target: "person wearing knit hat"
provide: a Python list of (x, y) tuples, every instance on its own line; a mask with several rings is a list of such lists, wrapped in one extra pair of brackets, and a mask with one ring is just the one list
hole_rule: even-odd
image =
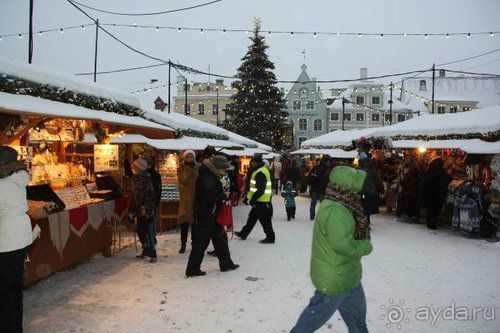
[(26, 248), (33, 242), (33, 234), (29, 216), (27, 215), (28, 205), (26, 194), (26, 187), (29, 181), (29, 176), (23, 163), (17, 161), (17, 150), (7, 146), (0, 146), (0, 194), (0, 237), (0, 332), (22, 332), (23, 302), (23, 281), (24, 263), (26, 256)]
[(147, 171), (149, 166), (146, 160), (142, 158), (138, 158), (133, 162), (131, 167), (133, 174), (132, 178), (133, 190), (130, 210), (130, 214), (137, 219), (137, 223), (136, 227), (139, 238), (142, 245), (142, 253), (136, 257), (140, 258), (150, 257), (149, 262), (156, 262), (157, 258), (155, 247), (155, 220), (154, 218), (156, 210), (156, 195), (153, 183), (150, 175)]
[(194, 236), (193, 247), (189, 257), (186, 269), (186, 276), (189, 277), (201, 276), (207, 274), (200, 269), (206, 250), (211, 240), (219, 261), (219, 267), (222, 272), (230, 271), (240, 267), (232, 261), (229, 250), (227, 239), (223, 237), (223, 231), (222, 226), (217, 223), (217, 217), (223, 202), (227, 199), (224, 194), (223, 186), (221, 180), (223, 174), (232, 167), (227, 158), (221, 155), (217, 155), (203, 161), (195, 186), (195, 202), (194, 213), (196, 221), (196, 231)]
[(195, 186), (198, 175), (198, 171), (200, 166), (196, 161), (196, 155), (194, 151), (190, 150), (183, 151), (182, 157), (183, 157), (178, 169), (179, 191), (180, 196), (178, 208), (178, 213), (181, 232), (181, 247), (178, 253), (184, 253), (186, 249), (186, 245), (190, 227), (191, 225), (191, 241), (193, 244), (194, 238), (195, 225), (194, 210), (194, 204)]
[(187, 155), (192, 155), (193, 159), (196, 160), (196, 153), (192, 150), (185, 150), (182, 155), (183, 159), (185, 159)]
[(135, 175), (139, 174), (147, 170), (149, 166), (146, 160), (142, 158), (138, 158), (132, 163), (131, 167), (134, 174)]

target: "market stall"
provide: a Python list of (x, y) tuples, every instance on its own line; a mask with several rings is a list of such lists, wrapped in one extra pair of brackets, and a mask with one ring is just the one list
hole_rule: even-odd
[[(99, 252), (110, 256), (112, 251), (114, 228), (127, 214), (129, 199), (123, 191), (123, 157), (127, 152), (119, 146), (109, 143), (112, 138), (135, 133), (157, 139), (173, 138), (174, 131), (170, 128), (142, 118), (138, 101), (130, 101), (129, 96), (114, 92), (104, 87), (65, 76), (59, 73), (16, 62), (0, 59), (0, 144), (12, 146), (26, 164), (30, 177), (27, 193), (29, 213), (32, 223), (41, 229), (40, 237), (29, 247), (29, 261), (26, 266), (25, 284), (30, 284)], [(94, 133), (97, 143), (89, 145), (83, 142), (87, 133)]]
[[(142, 135), (136, 134), (121, 136), (110, 139), (110, 143), (120, 145), (128, 144), (134, 146), (136, 154), (147, 151), (154, 154), (157, 164), (157, 169), (162, 178), (162, 196), (160, 204), (160, 211), (158, 215), (157, 228), (160, 232), (177, 226), (178, 213), (179, 191), (177, 172), (180, 161), (180, 151), (187, 150), (201, 151), (210, 146), (216, 149), (241, 150), (245, 147), (240, 144), (227, 140), (183, 136), (179, 138), (162, 140), (150, 139)], [(85, 143), (97, 143), (94, 135), (88, 134), (85, 138)]]
[[(445, 221), (468, 235), (479, 234), (486, 235), (497, 229), (498, 213), (498, 192), (493, 185), (495, 163), (500, 152), (500, 105), (475, 111), (444, 115), (427, 115), (388, 127), (378, 128), (368, 136), (391, 140), (393, 148), (404, 151), (404, 165), (406, 169), (416, 168), (422, 175), (429, 161), (437, 157), (443, 158), (445, 171), (454, 178), (449, 187), (446, 209), (441, 216), (441, 220)], [(403, 174), (401, 180), (407, 175)]]

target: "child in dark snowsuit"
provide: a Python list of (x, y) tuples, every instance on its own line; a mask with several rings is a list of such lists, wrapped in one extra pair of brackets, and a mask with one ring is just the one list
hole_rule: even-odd
[(281, 192), (281, 195), (284, 199), (287, 215), (287, 221), (291, 221), (292, 218), (295, 219), (296, 208), (295, 199), (294, 199), (297, 195), (297, 191), (294, 190), (293, 182), (292, 181), (288, 181), (285, 186), (285, 190)]

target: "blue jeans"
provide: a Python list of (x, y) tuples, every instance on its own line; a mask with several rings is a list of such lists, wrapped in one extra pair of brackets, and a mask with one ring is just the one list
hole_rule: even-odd
[(318, 201), (322, 201), (324, 197), (324, 195), (316, 192), (312, 192), (311, 194), (310, 213), (310, 218), (313, 219), (315, 218), (316, 209), (316, 205)]
[(366, 301), (363, 289), (361, 284), (355, 288), (341, 295), (328, 296), (316, 291), (314, 296), (310, 300), (309, 305), (304, 309), (291, 333), (301, 333), (314, 332), (326, 323), (333, 315), (337, 309), (338, 309), (348, 329), (349, 333), (368, 333), (366, 322)]

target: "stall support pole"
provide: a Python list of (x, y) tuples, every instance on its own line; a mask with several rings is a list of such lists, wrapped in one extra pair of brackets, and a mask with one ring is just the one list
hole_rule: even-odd
[(28, 50), (28, 61), (31, 65), (32, 61), (33, 49), (33, 14), (34, 0), (30, 0), (29, 7), (29, 36), (28, 41), (29, 45)]
[(216, 100), (216, 110), (217, 114), (216, 115), (216, 125), (219, 126), (219, 92), (217, 87)]
[(94, 73), (93, 78), (94, 82), (96, 82), (97, 68), (98, 47), (98, 39), (99, 23), (99, 19), (97, 19), (95, 23), (96, 25), (95, 45), (94, 62)]
[(431, 105), (432, 103), (431, 110), (431, 114), (434, 114), (435, 95), (435, 64), (433, 64), (432, 69), (432, 100)]
[(345, 99), (343, 96), (342, 101), (342, 118), (341, 129), (343, 132), (344, 128), (344, 123), (345, 119), (344, 115), (345, 111)]
[(170, 115), (171, 107), (171, 62), (169, 58), (168, 65), (168, 100), (167, 105), (168, 103), (168, 112)]
[(184, 90), (184, 97), (185, 101), (184, 108), (184, 112), (187, 117), (188, 114), (188, 104), (187, 91), (188, 85), (187, 80), (185, 77)]
[(391, 126), (393, 122), (392, 116), (393, 117), (392, 113), (393, 95), (393, 84), (391, 81), (390, 86), (390, 100), (388, 101), (389, 105), (390, 112), (389, 123)]

